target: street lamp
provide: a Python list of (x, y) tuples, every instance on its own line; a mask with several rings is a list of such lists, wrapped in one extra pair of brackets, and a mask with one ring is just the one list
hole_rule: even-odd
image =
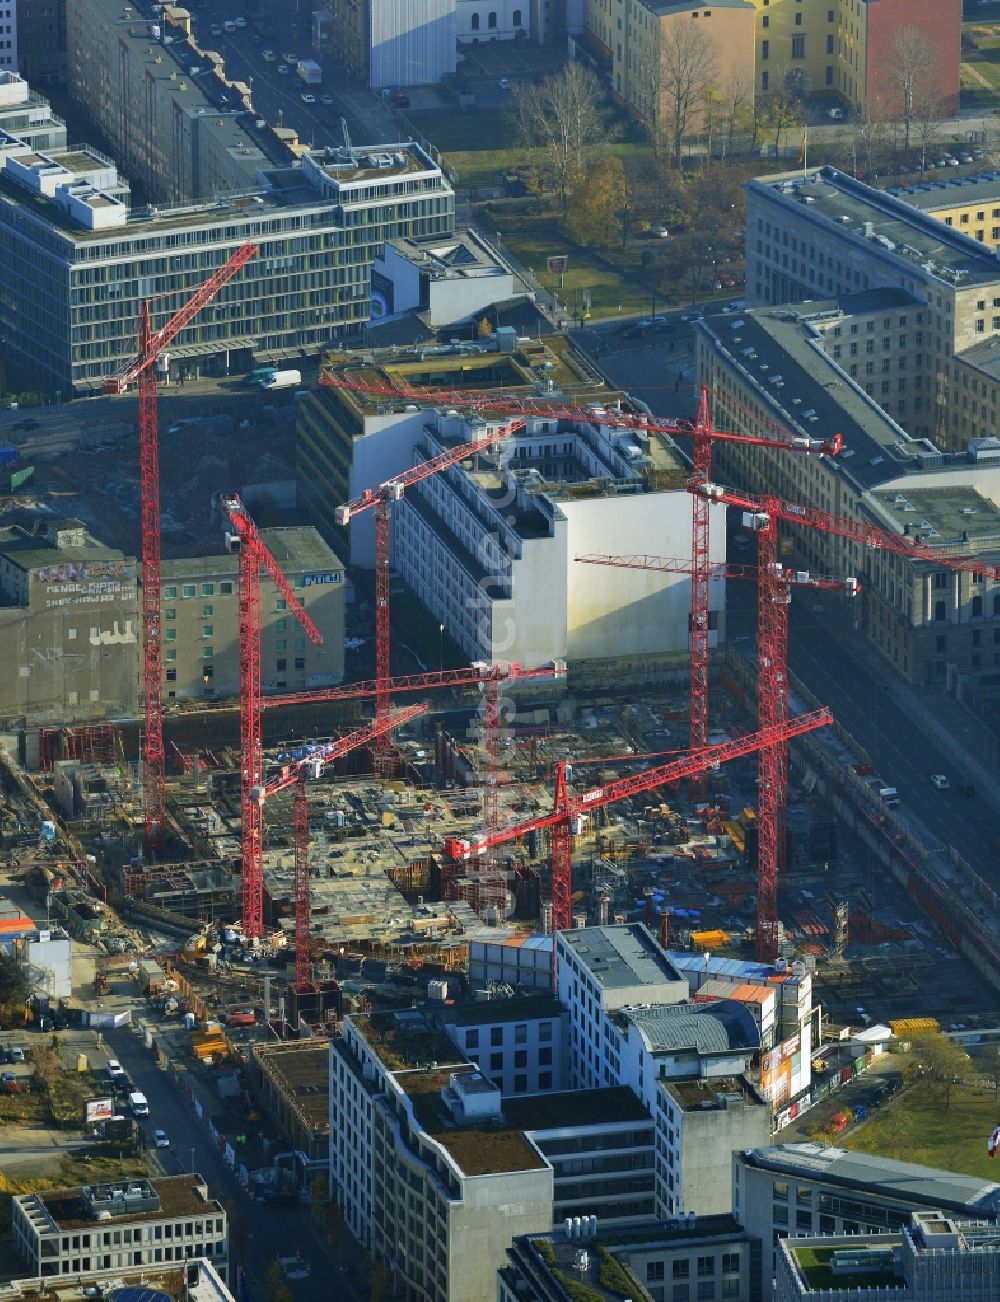
[(439, 671), (443, 670), (443, 636), (445, 628), (445, 624), (441, 623), (439, 625)]

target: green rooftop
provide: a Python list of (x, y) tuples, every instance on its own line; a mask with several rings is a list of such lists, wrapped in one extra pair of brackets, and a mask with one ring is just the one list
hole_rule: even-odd
[(871, 1268), (859, 1265), (857, 1270), (833, 1269), (834, 1255), (856, 1252), (860, 1255), (864, 1252), (864, 1243), (860, 1241), (858, 1249), (849, 1248), (841, 1242), (837, 1246), (821, 1247), (797, 1247), (794, 1239), (786, 1239), (786, 1246), (808, 1290), (877, 1288), (906, 1290), (906, 1284), (891, 1267), (879, 1266), (879, 1259), (873, 1253)]

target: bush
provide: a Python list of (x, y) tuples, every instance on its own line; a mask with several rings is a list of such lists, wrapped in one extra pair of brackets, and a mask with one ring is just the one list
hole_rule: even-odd
[(541, 1239), (532, 1241), (532, 1245), (546, 1264), (551, 1267), (555, 1264), (555, 1254), (552, 1245), (548, 1240)]
[(624, 1298), (631, 1297), (635, 1290), (635, 1284), (626, 1270), (607, 1248), (602, 1246), (598, 1249), (600, 1257), (599, 1279), (603, 1288)]

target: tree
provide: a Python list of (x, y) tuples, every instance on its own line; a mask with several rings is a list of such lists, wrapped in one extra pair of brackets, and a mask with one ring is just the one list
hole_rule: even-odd
[(732, 72), (722, 93), (722, 154), (723, 160), (734, 151), (736, 134), (741, 130), (750, 128), (752, 123), (754, 93), (753, 72), (741, 67)]
[(665, 34), (661, 33), (658, 65), (652, 69), (652, 97), (654, 130), (658, 137), (660, 128), (666, 132), (670, 143), (670, 157), (675, 168), (681, 168), (683, 141), (710, 94), (717, 74), (716, 44), (703, 23), (684, 22), (679, 17), (669, 23)]
[(27, 1005), (33, 990), (32, 977), (28, 965), (18, 955), (0, 952), (0, 1004), (14, 1007)]
[(992, 1044), (984, 1049), (977, 1060), (977, 1064), (985, 1075), (992, 1083), (994, 1090), (994, 1098), (996, 1099), (1000, 1093), (1000, 1045)]
[(609, 247), (619, 238), (622, 227), (622, 213), (628, 200), (628, 187), (623, 165), (620, 158), (613, 156), (601, 160), (580, 177), (571, 194), (566, 213), (565, 222), (568, 233), (579, 244), (589, 247)]
[(860, 168), (869, 183), (880, 165), (887, 145), (888, 118), (883, 100), (873, 96), (869, 98), (864, 107), (857, 112), (850, 125), (850, 141), (852, 160), (852, 170), (856, 171)]
[(891, 1157), (897, 1159), (904, 1158), (911, 1146), (913, 1126), (913, 1118), (900, 1106), (896, 1105), (889, 1108), (875, 1123), (871, 1128), (875, 1135), (875, 1143), (878, 1151), (887, 1153)]
[(783, 132), (799, 124), (801, 113), (798, 95), (785, 88), (782, 82), (782, 88), (763, 98), (761, 104), (762, 119), (761, 126), (774, 133), (775, 156), (780, 158), (781, 141)]
[(910, 1075), (931, 1081), (942, 1100), (946, 1111), (950, 1109), (952, 1089), (954, 1084), (964, 1079), (971, 1063), (965, 1051), (948, 1036), (940, 1032), (930, 1032), (913, 1038), (911, 1042)]
[(516, 89), (514, 97), (515, 112), (521, 142), (526, 147), (543, 149), (552, 184), (559, 194), (561, 209), (564, 213), (568, 192), (583, 170), (587, 148), (607, 135), (600, 110), (600, 83), (592, 70), (577, 62), (569, 62), (559, 74), (546, 79), (539, 85), (530, 84)]
[(911, 129), (921, 99), (935, 91), (938, 77), (938, 59), (936, 51), (922, 31), (914, 26), (907, 25), (899, 28), (895, 34), (886, 72), (899, 91), (904, 131), (903, 151), (905, 156), (909, 156)]

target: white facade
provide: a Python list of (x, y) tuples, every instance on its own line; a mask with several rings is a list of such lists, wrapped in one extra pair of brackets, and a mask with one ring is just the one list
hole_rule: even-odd
[[(441, 1023), (456, 1045), (475, 1066), (507, 1096), (529, 1093), (543, 1093), (565, 1089), (565, 1018), (554, 1004), (551, 1016), (525, 1016), (523, 1020), (499, 1019), (490, 1021), (490, 1001), (484, 1001), (478, 1008), (478, 1019), (473, 1026), (450, 1020), (447, 1008), (441, 1015)], [(495, 1005), (499, 1013), (504, 1013), (506, 1001), (500, 1000)]]
[(457, 40), (467, 42), (498, 40), (513, 40), (520, 31), (526, 36), (530, 35), (531, 13), (530, 0), (457, 0), (456, 10), (457, 24)]
[(9, 72), (16, 72), (18, 65), (17, 40), (17, 9), (16, 0), (0, 0), (0, 71)]
[(426, 310), (431, 328), (436, 329), (468, 320), (494, 303), (510, 299), (524, 289), (509, 268), (494, 261), (486, 247), (469, 232), (453, 238), (434, 241), (387, 243), (373, 266), (372, 314), (374, 319), (420, 309)]
[[(648, 657), (687, 653), (690, 581), (687, 575), (577, 564), (578, 554), (650, 553), (683, 559), (690, 556), (690, 500), (684, 488), (645, 492), (644, 451), (633, 435), (595, 416), (594, 424), (534, 418), (504, 446), (496, 469), (477, 473), (457, 465), (414, 486), (395, 512), (394, 566), (406, 584), (471, 659), (539, 664), (553, 659), (575, 661)], [(420, 448), (424, 457), (443, 450), (442, 435), (472, 438), (472, 432), (458, 433), (459, 418), (438, 417), (438, 435), (428, 428)], [(718, 646), (725, 599), (723, 582), (710, 588), (710, 647)], [(724, 560), (725, 530), (719, 517), (712, 532), (712, 561)]]
[(35, 983), (34, 992), (41, 995), (46, 995), (51, 999), (68, 999), (72, 993), (72, 942), (67, 933), (41, 930), (36, 939), (29, 939), (26, 943), (26, 960)]
[(409, 87), (438, 83), (444, 75), (456, 71), (456, 27), (455, 0), (371, 0), (369, 44), (370, 52), (370, 85), (373, 90), (392, 87)]

